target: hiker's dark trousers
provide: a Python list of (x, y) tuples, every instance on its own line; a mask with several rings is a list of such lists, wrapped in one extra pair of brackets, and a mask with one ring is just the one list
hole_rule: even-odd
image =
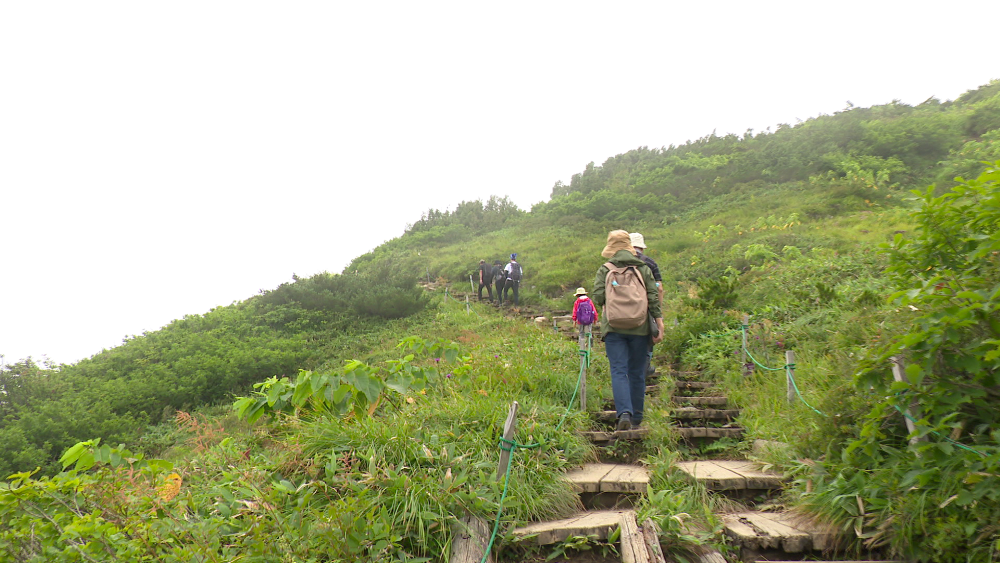
[(482, 302), (482, 293), (484, 288), (487, 290), (489, 299), (492, 303), (493, 299), (493, 294), (491, 284), (488, 282), (484, 283), (478, 283), (478, 300)]
[(517, 281), (512, 280), (508, 279), (505, 284), (502, 298), (500, 302), (508, 301), (508, 294), (511, 289), (513, 289), (513, 300), (515, 306), (519, 305), (519, 280)]

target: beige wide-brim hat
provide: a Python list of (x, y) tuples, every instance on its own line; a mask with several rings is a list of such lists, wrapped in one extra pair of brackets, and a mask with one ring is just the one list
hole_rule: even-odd
[(600, 254), (604, 257), (610, 259), (620, 250), (627, 250), (634, 255), (635, 251), (631, 243), (631, 239), (629, 233), (624, 230), (616, 230), (609, 232), (606, 246)]
[(585, 288), (581, 287), (578, 287), (574, 295), (577, 296), (583, 295), (587, 295), (587, 292)]

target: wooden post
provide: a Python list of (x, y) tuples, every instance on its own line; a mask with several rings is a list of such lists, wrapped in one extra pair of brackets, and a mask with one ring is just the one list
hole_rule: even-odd
[(789, 366), (793, 366), (795, 361), (794, 352), (791, 350), (786, 350), (786, 366), (786, 372), (787, 398), (789, 405), (794, 403), (796, 394), (794, 380), (794, 368)]
[[(913, 435), (916, 431), (916, 427), (912, 419), (918, 418), (915, 414), (917, 411), (917, 403), (911, 402), (909, 406), (905, 411), (906, 416), (904, 418), (909, 434)], [(890, 358), (892, 365), (892, 372), (895, 381), (900, 382), (904, 381), (904, 368), (902, 359), (896, 355)], [(912, 446), (918, 442), (926, 441), (926, 436), (919, 437), (914, 436), (909, 441)]]
[(749, 315), (744, 315), (741, 330), (741, 371), (745, 377), (750, 375), (753, 371), (747, 368), (747, 341), (749, 326), (748, 327)]
[[(515, 401), (512, 404), (504, 425), (503, 436), (504, 440), (512, 440), (516, 427), (516, 419), (519, 406), (519, 402)], [(505, 476), (511, 453), (511, 446), (505, 442), (501, 442), (501, 453), (496, 478), (498, 482)]]
[(466, 304), (467, 314), (469, 314), (471, 310), (469, 299), (469, 297), (467, 294), (466, 299)]
[(471, 291), (474, 292), (476, 291), (476, 286), (473, 280), (473, 277), (470, 273), (469, 279), (470, 277), (470, 283)]
[[(480, 563), (487, 548), (491, 530), (486, 522), (473, 516), (468, 515), (460, 519), (454, 530), (454, 537), (449, 562), (454, 563)], [(486, 561), (490, 563), (494, 562), (492, 553)]]
[(552, 319), (552, 324), (553, 330), (554, 332), (558, 332), (558, 326), (557, 321), (555, 317), (555, 314), (553, 314)]

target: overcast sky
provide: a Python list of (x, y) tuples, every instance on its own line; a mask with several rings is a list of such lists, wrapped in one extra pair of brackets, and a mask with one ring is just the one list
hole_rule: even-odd
[(428, 208), (453, 209), (458, 202), (507, 195), (523, 209), (548, 198), (553, 184), (619, 153), (642, 146), (661, 147), (708, 135), (757, 130), (855, 106), (952, 98), (1000, 76), (993, 23), (1000, 14), (1000, 2), (841, 1), (745, 2), (395, 2), (293, 1), (49, 2), (43, 0), (0, 3), (0, 261), (0, 351), (8, 364), (27, 356), (68, 364), (120, 344), (123, 338), (254, 295), (299, 275), (341, 271), (351, 259), (400, 234)]

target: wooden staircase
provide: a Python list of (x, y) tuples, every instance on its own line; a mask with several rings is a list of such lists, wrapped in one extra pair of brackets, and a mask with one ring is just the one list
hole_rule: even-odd
[[(788, 511), (772, 511), (754, 510), (748, 510), (719, 514), (726, 536), (738, 548), (741, 561), (776, 561), (780, 559), (808, 557), (812, 560), (816, 552), (825, 553), (836, 548), (837, 533), (830, 526)], [(728, 408), (728, 398), (721, 396), (714, 383), (698, 380), (698, 373), (677, 373), (676, 390), (672, 400), (676, 406), (672, 417), (683, 439), (690, 441), (719, 439), (726, 437), (740, 439), (744, 431), (735, 423), (739, 416), (739, 409)], [(780, 474), (762, 469), (757, 463), (744, 460), (715, 460), (706, 459), (678, 462), (674, 467), (710, 491), (741, 499), (752, 505), (755, 498), (769, 496), (783, 489), (784, 479)], [(725, 561), (720, 554), (708, 551), (698, 556), (703, 563)]]
[[(719, 514), (726, 535), (738, 552), (740, 561), (816, 560), (816, 556), (836, 547), (837, 533), (829, 527), (786, 511), (755, 510), (753, 499), (770, 497), (784, 487), (783, 476), (747, 460), (701, 459), (675, 462), (675, 469), (713, 493), (741, 499), (750, 505), (748, 509)], [(632, 508), (649, 487), (650, 471), (640, 464), (593, 463), (568, 471), (564, 476), (579, 495), (585, 510), (568, 518), (546, 522), (535, 522), (513, 530), (513, 536), (542, 545), (562, 542), (573, 536), (584, 536), (607, 540), (619, 529), (622, 561), (629, 563), (666, 562), (657, 539), (658, 531), (652, 521), (639, 523)], [(738, 424), (739, 410), (731, 407), (714, 382), (703, 381), (698, 372), (674, 372), (672, 385), (656, 384), (656, 375), (648, 377), (647, 395), (658, 393), (661, 387), (669, 390), (674, 406), (670, 424), (682, 440), (696, 446), (723, 439), (741, 440), (745, 431)], [(650, 437), (649, 425), (626, 431), (614, 431), (615, 411), (591, 412), (594, 422), (608, 428), (581, 433), (598, 447), (611, 446), (623, 441), (640, 442)], [(518, 310), (519, 314), (542, 328), (550, 328), (568, 337), (583, 342), (569, 315), (539, 317), (527, 310)], [(718, 551), (697, 547), (691, 559), (703, 563), (726, 563), (726, 558)], [(595, 345), (600, 337), (594, 334)]]

